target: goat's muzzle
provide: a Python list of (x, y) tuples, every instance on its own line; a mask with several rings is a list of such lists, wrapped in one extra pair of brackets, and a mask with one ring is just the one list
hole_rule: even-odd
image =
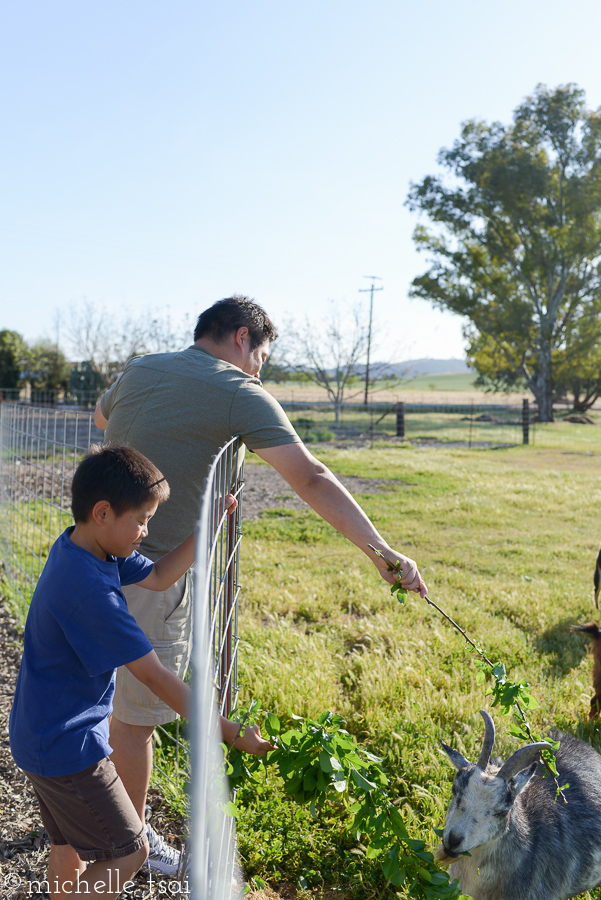
[(451, 853), (441, 844), (433, 853), (435, 862), (441, 866), (449, 866), (458, 856), (458, 854)]

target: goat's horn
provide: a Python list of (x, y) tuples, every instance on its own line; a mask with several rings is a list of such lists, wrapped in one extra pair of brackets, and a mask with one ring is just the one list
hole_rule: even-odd
[(517, 750), (512, 755), (503, 765), (498, 774), (501, 777), (508, 780), (518, 772), (528, 767), (534, 760), (538, 758), (542, 749), (549, 748), (552, 746), (547, 742), (540, 742), (528, 745)]
[(478, 767), (484, 770), (488, 765), (494, 744), (495, 738), (495, 725), (489, 713), (485, 710), (480, 710), (480, 713), (485, 723), (485, 734), (484, 741), (481, 753), (477, 763)]

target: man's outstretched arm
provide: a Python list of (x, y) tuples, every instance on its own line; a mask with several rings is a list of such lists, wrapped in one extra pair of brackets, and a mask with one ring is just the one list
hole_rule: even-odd
[(298, 496), (306, 502), (327, 522), (365, 553), (386, 581), (393, 584), (397, 577), (396, 573), (389, 572), (386, 562), (371, 551), (367, 545), (372, 545), (392, 558), (400, 560), (403, 586), (424, 596), (426, 592), (426, 587), (413, 560), (393, 550), (382, 537), (350, 493), (327, 467), (313, 456), (301, 442), (284, 445), (255, 451), (257, 455), (268, 463), (282, 475)]

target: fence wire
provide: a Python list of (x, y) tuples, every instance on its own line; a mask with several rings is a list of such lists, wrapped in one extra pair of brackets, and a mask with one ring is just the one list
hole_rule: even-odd
[[(442, 446), (451, 444), (468, 448), (517, 445), (523, 442), (524, 411), (521, 405), (464, 403), (446, 404), (372, 402), (368, 404), (342, 403), (337, 410), (331, 402), (282, 401), (282, 405), (305, 443), (331, 441), (404, 439), (418, 446)], [(531, 408), (527, 414), (533, 427), (536, 419), (536, 408)], [(401, 407), (403, 424), (399, 429), (399, 412)]]
[[(242, 881), (236, 862), (235, 820), (224, 812), (228, 799), (222, 748), (218, 741), (218, 713), (228, 716), (236, 707), (238, 695), (238, 619), (243, 453), (240, 441), (235, 437), (218, 453), (210, 469), (201, 506), (194, 584), (194, 636), (192, 660), (194, 707), (188, 734), (180, 734), (179, 719), (173, 729), (158, 727), (160, 746), (171, 745), (171, 752), (161, 753), (161, 759), (173, 758), (173, 766), (157, 765), (161, 774), (181, 796), (191, 769), (191, 800), (190, 839), (184, 851), (178, 881), (182, 895), (197, 900), (230, 900), (241, 895)], [(40, 408), (17, 403), (0, 403), (0, 541), (9, 597), (23, 624), (36, 583), (55, 539), (72, 523), (70, 490), (73, 473), (91, 443), (102, 441), (105, 434), (94, 426), (92, 412), (67, 409)], [(225, 497), (232, 492), (240, 504), (231, 516), (225, 512)]]

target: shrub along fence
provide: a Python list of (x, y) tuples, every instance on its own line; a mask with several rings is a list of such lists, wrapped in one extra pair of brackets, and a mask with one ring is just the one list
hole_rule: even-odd
[[(191, 773), (193, 815), (190, 824), (194, 863), (191, 883), (193, 900), (228, 900), (239, 893), (242, 884), (236, 871), (234, 818), (226, 814), (228, 802), (221, 751), (217, 742), (217, 709), (227, 716), (236, 707), (238, 688), (237, 680), (240, 520), (243, 479), (242, 454), (239, 439), (231, 440), (213, 461), (202, 503), (194, 589), (194, 704), (191, 735), (186, 724), (180, 736), (179, 723), (172, 729), (160, 727), (155, 763), (159, 770), (159, 785), (169, 784), (181, 806), (186, 804), (185, 784)], [(91, 412), (33, 407), (27, 404), (4, 402), (0, 406), (0, 548), (5, 570), (5, 590), (20, 620), (24, 625), (30, 599), (53, 542), (72, 521), (70, 510), (70, 489), (73, 473), (90, 444), (103, 439), (103, 433), (94, 426)], [(180, 876), (170, 885), (170, 896), (191, 896), (186, 878), (189, 855), (185, 851)], [(226, 516), (223, 498), (232, 491), (241, 503), (232, 516)]]

